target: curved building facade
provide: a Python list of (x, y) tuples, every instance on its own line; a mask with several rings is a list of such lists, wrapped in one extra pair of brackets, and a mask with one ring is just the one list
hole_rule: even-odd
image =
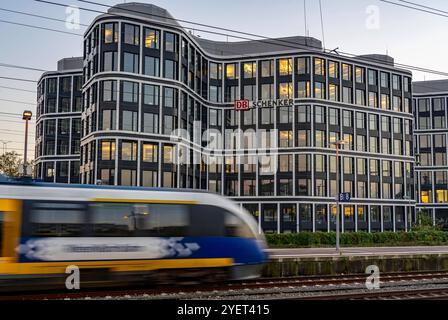
[(83, 61), (81, 56), (80, 58), (66, 58), (58, 61), (58, 70), (44, 73), (39, 80), (37, 90), (37, 103), (35, 149), (35, 177), (48, 182), (69, 183), (79, 183), (81, 123), (82, 101), (82, 67)]
[(225, 195), (237, 201), (255, 215), (266, 232), (326, 231), (335, 229), (335, 199), (337, 186), (335, 141), (346, 141), (340, 153), (340, 190), (351, 194), (351, 202), (341, 205), (344, 231), (364, 230), (368, 231), (405, 230), (412, 217), (415, 204), (413, 186), (413, 117), (411, 107), (411, 72), (394, 67), (393, 59), (387, 56), (374, 55), (349, 58), (323, 51), (319, 39), (299, 37), (237, 42), (217, 42), (194, 36), (181, 27), (166, 10), (151, 5), (131, 3), (118, 5), (94, 20), (85, 34), (81, 159), (81, 183), (205, 189)]

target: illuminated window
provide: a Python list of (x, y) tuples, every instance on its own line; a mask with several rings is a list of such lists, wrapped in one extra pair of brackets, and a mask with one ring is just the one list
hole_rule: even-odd
[(329, 77), (334, 78), (339, 78), (339, 64), (338, 62), (330, 61), (328, 63), (328, 73)]
[(244, 78), (246, 79), (255, 78), (256, 76), (256, 62), (248, 62), (243, 64)]
[(354, 206), (344, 206), (344, 216), (346, 221), (353, 221), (354, 219)]
[(101, 160), (115, 160), (115, 141), (102, 141), (101, 144)]
[(168, 145), (164, 145), (163, 148), (163, 161), (165, 164), (169, 164), (173, 163), (174, 155), (174, 150), (173, 146)]
[(381, 109), (389, 109), (390, 107), (390, 96), (387, 94), (381, 94), (381, 100), (380, 105)]
[(435, 194), (436, 196), (436, 202), (439, 203), (447, 203), (448, 201), (448, 190), (444, 189), (437, 189)]
[(343, 80), (350, 81), (352, 81), (352, 66), (347, 64), (342, 64), (342, 76)]
[(339, 86), (336, 84), (329, 84), (329, 100), (334, 101), (339, 101)]
[(149, 28), (145, 28), (144, 31), (144, 36), (145, 46), (146, 48), (159, 49), (160, 33), (158, 30), (151, 29)]
[(137, 159), (137, 143), (135, 142), (122, 142), (121, 156), (121, 160), (126, 161), (136, 161)]
[(316, 58), (314, 60), (314, 73), (317, 75), (325, 76), (325, 63), (324, 59)]
[(292, 147), (293, 138), (292, 137), (292, 131), (288, 130), (290, 131), (280, 131), (279, 134), (279, 141), (280, 147)]
[(107, 43), (114, 43), (118, 42), (118, 24), (116, 23), (106, 23), (104, 26), (104, 42)]
[(279, 98), (282, 99), (288, 99), (292, 98), (292, 83), (290, 82), (286, 83), (280, 83), (279, 86)]
[(237, 68), (236, 64), (232, 63), (233, 64), (227, 64), (226, 67), (226, 78), (231, 80), (233, 79), (237, 79), (237, 77), (236, 72)]
[(422, 189), (421, 194), (420, 198), (421, 202), (422, 203), (429, 203), (431, 202), (432, 194), (431, 196), (431, 191), (429, 190), (423, 191)]
[(369, 92), (369, 106), (372, 107), (377, 108), (378, 106), (378, 97), (376, 92)]
[(286, 59), (280, 59), (278, 60), (279, 74), (281, 76), (291, 75), (292, 73), (292, 59), (290, 58)]
[(143, 144), (143, 161), (146, 162), (158, 162), (157, 150), (158, 146), (155, 144)]

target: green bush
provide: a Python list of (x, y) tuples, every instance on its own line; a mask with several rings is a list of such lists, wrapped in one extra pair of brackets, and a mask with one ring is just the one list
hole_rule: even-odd
[[(431, 245), (448, 244), (448, 232), (431, 229), (406, 232), (378, 232), (374, 233), (362, 232), (349, 232), (341, 233), (340, 242), (342, 246), (372, 246), (425, 245)], [(333, 232), (306, 232), (283, 234), (266, 234), (266, 238), (269, 246), (274, 247), (327, 247), (334, 246), (336, 242), (336, 234)]]

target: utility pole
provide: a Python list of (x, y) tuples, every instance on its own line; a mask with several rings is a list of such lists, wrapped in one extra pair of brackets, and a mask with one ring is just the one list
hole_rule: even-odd
[(336, 197), (336, 251), (340, 253), (340, 211), (339, 207), (340, 195), (340, 182), (339, 165), (340, 161), (339, 158), (339, 154), (340, 146), (346, 143), (346, 142), (342, 140), (338, 140), (330, 143), (334, 144), (336, 148), (336, 181), (337, 185), (336, 188), (337, 192)]
[(32, 112), (28, 110), (25, 110), (23, 113), (23, 118), (21, 119), (25, 120), (25, 135), (24, 154), (23, 174), (25, 177), (28, 173), (27, 166), (27, 159), (28, 139), (28, 132), (29, 120), (31, 120), (32, 116)]
[(12, 142), (13, 141), (0, 140), (0, 141), (3, 145), (3, 153), (4, 155), (7, 151), (7, 144)]

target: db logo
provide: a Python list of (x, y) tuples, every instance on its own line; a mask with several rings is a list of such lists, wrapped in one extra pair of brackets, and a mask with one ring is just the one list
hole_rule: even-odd
[(234, 103), (234, 107), (236, 111), (247, 110), (249, 110), (249, 100), (236, 100)]

